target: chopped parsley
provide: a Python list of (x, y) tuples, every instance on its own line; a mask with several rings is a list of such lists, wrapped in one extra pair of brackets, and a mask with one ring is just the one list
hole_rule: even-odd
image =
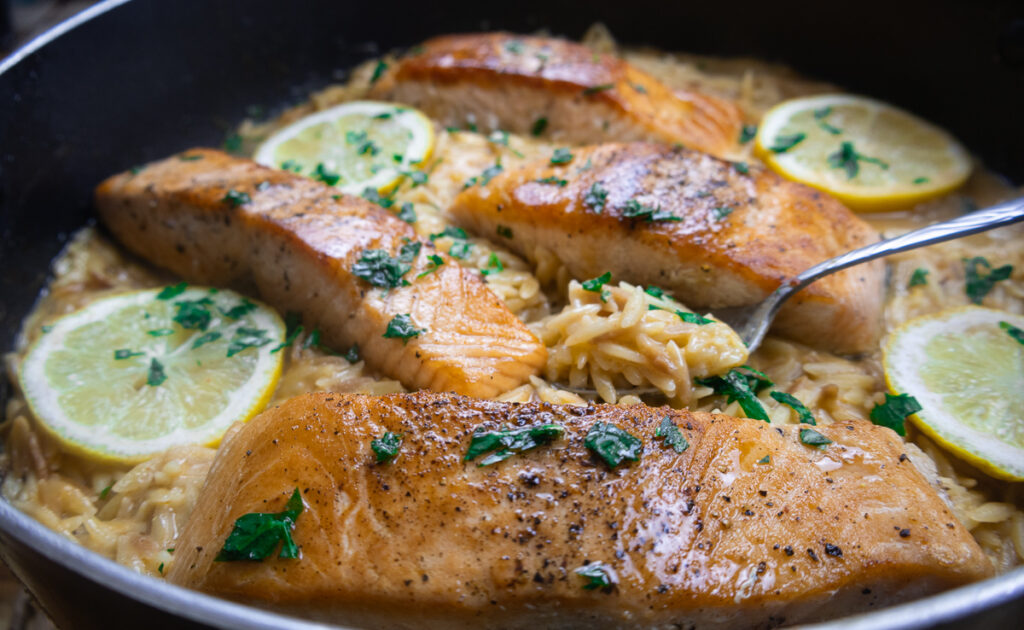
[(761, 420), (768, 422), (769, 418), (763, 406), (757, 397), (757, 393), (774, 384), (764, 373), (748, 366), (731, 369), (726, 375), (695, 379), (697, 383), (712, 388), (716, 394), (727, 396), (727, 403), (738, 401), (745, 414), (749, 418)]
[(467, 239), (468, 237), (467, 233), (462, 228), (451, 226), (446, 226), (442, 232), (430, 234), (429, 237), (431, 241), (446, 237), (450, 237), (456, 239)]
[(411, 265), (398, 258), (393, 258), (386, 250), (380, 249), (363, 250), (359, 261), (353, 265), (351, 270), (353, 274), (374, 286), (386, 289), (396, 288), (406, 283), (402, 276), (410, 270)]
[(701, 325), (714, 324), (714, 320), (702, 316), (696, 313), (686, 311), (676, 310), (675, 312), (683, 322), (694, 324)]
[(448, 252), (450, 256), (459, 259), (465, 259), (471, 250), (473, 245), (466, 240), (456, 239), (450, 247)]
[(584, 281), (581, 284), (582, 288), (587, 291), (601, 294), (602, 301), (606, 301), (604, 285), (610, 281), (612, 277), (610, 270), (598, 277)]
[(426, 329), (418, 329), (413, 325), (410, 314), (398, 314), (388, 324), (386, 331), (382, 336), (385, 338), (395, 338), (402, 339), (404, 345), (410, 338), (417, 337), (422, 333), (426, 332)]
[(375, 455), (377, 463), (383, 463), (392, 460), (398, 455), (400, 446), (402, 441), (402, 433), (385, 432), (382, 436), (371, 441), (371, 448)]
[(730, 206), (719, 206), (711, 209), (713, 216), (716, 221), (720, 221), (724, 219), (732, 213), (735, 209)]
[(304, 328), (301, 324), (301, 314), (292, 311), (285, 314), (286, 338), (283, 342), (271, 350), (271, 354), (278, 352), (283, 349), (292, 345), (299, 334), (303, 332)]
[(147, 331), (147, 334), (154, 337), (159, 337), (168, 336), (174, 334), (174, 329), (170, 328), (161, 328)]
[(405, 174), (409, 177), (412, 182), (412, 187), (416, 187), (424, 184), (428, 182), (429, 178), (428, 174), (426, 172), (418, 170), (406, 172)]
[(155, 358), (152, 358), (149, 367), (147, 377), (147, 385), (152, 386), (158, 386), (165, 382), (167, 377), (162, 364)]
[(184, 161), (195, 161), (203, 159), (203, 155), (197, 154), (184, 154), (179, 156), (179, 160)]
[(637, 92), (642, 94), (646, 94), (647, 92), (646, 88), (643, 85), (635, 83), (630, 83), (631, 87)]
[(481, 176), (475, 176), (471, 178), (464, 183), (463, 188), (469, 188), (477, 184), (484, 186), (488, 184), (491, 180), (503, 171), (503, 167), (500, 162), (498, 162), (482, 171)]
[(549, 162), (553, 165), (567, 164), (574, 158), (569, 148), (562, 147), (554, 150)]
[(615, 87), (613, 83), (609, 83), (607, 84), (603, 84), (587, 87), (582, 90), (582, 94), (586, 95), (590, 95), (602, 92), (613, 89)]
[(1007, 334), (1019, 343), (1024, 344), (1024, 330), (1014, 326), (1008, 322), (1004, 321), (999, 321), (999, 327), (1007, 332)]
[(531, 134), (536, 137), (540, 136), (544, 132), (548, 125), (548, 119), (545, 117), (540, 117), (534, 121), (531, 130)]
[(474, 431), (464, 461), (470, 461), (487, 453), (491, 453), (477, 465), (481, 467), (501, 462), (516, 454), (550, 443), (564, 435), (564, 427), (557, 424), (543, 424), (539, 425), (513, 428), (504, 426), (494, 432), (478, 428)]
[(757, 125), (752, 125), (746, 124), (742, 126), (738, 140), (740, 144), (746, 144), (756, 136), (757, 130)]
[(755, 463), (759, 464), (770, 464), (771, 462), (771, 458), (770, 454), (766, 455)]
[(815, 418), (808, 408), (798, 399), (794, 396), (788, 393), (779, 391), (773, 391), (769, 394), (773, 399), (790, 407), (797, 413), (800, 423), (812, 425), (816, 425)]
[(923, 177), (918, 177), (913, 180), (912, 183), (916, 185), (927, 183), (930, 181), (929, 178), (925, 177), (921, 176)]
[(388, 64), (382, 60), (378, 60), (375, 66), (372, 74), (370, 80), (371, 85), (377, 82), (388, 68)]
[(778, 135), (774, 140), (774, 142), (770, 149), (773, 153), (784, 153), (791, 149), (806, 138), (806, 133), (794, 133), (796, 134)]
[(831, 106), (826, 106), (826, 107), (814, 110), (813, 114), (815, 119), (817, 120), (820, 128), (833, 135), (839, 135), (843, 131), (823, 120), (830, 115), (832, 110)]
[(575, 569), (574, 573), (586, 579), (587, 583), (582, 587), (586, 590), (592, 590), (600, 588), (611, 588), (616, 582), (616, 578), (613, 570), (609, 566), (599, 562), (593, 562), (584, 566)]
[(428, 266), (424, 271), (417, 275), (417, 279), (425, 276), (435, 271), (445, 263), (441, 256), (434, 254), (427, 256), (428, 262)]
[(230, 189), (223, 198), (222, 201), (229, 204), (233, 207), (238, 207), (247, 204), (251, 202), (251, 197), (246, 193), (237, 191), (234, 189)]
[(560, 187), (565, 187), (568, 183), (568, 181), (564, 179), (561, 179), (555, 176), (547, 177), (535, 180), (534, 181), (538, 183), (545, 184), (556, 185)]
[(609, 467), (614, 468), (626, 460), (633, 461), (638, 461), (642, 455), (643, 445), (640, 439), (615, 425), (603, 422), (597, 422), (589, 430), (584, 440), (584, 445), (602, 459)]
[(380, 195), (377, 189), (372, 187), (368, 187), (363, 190), (361, 195), (363, 199), (385, 208), (389, 208), (393, 205), (394, 200)]
[(732, 165), (734, 170), (739, 173), (744, 174), (749, 174), (749, 165), (745, 162), (733, 162)]
[(273, 341), (266, 335), (268, 334), (266, 330), (241, 326), (235, 330), (233, 335), (228, 345), (227, 354), (228, 358), (249, 348), (257, 348)]
[(858, 175), (860, 168), (860, 163), (863, 162), (874, 164), (885, 170), (889, 168), (888, 164), (879, 159), (862, 155), (856, 151), (852, 142), (845, 141), (842, 142), (838, 151), (828, 156), (828, 163), (833, 168), (843, 168), (846, 172), (848, 179), (852, 179)]
[(923, 268), (918, 268), (914, 270), (908, 283), (908, 289), (917, 286), (922, 286), (927, 284), (927, 278), (929, 271)]
[(422, 248), (422, 243), (418, 241), (409, 241), (402, 245), (399, 251), (398, 260), (404, 263), (412, 263), (418, 256)]
[(678, 453), (683, 453), (688, 449), (689, 443), (678, 427), (672, 420), (670, 416), (665, 416), (662, 420), (659, 426), (655, 431), (655, 438), (663, 438), (663, 445), (673, 448)]
[[(970, 259), (963, 259), (965, 270), (965, 291), (970, 300), (976, 304), (981, 304), (984, 298), (992, 289), (996, 282), (1008, 279), (1013, 271), (1013, 266), (1007, 265), (993, 269), (985, 257), (975, 257)], [(986, 274), (982, 271), (981, 266), (992, 271)]]
[(145, 354), (144, 352), (136, 352), (129, 349), (119, 349), (114, 351), (114, 360), (122, 360), (137, 356), (141, 356)]
[(112, 489), (113, 484), (110, 484), (101, 490), (99, 494), (99, 499), (104, 500), (108, 497)]
[(318, 163), (315, 168), (311, 176), (314, 179), (322, 182), (330, 186), (336, 185), (341, 178), (340, 174), (332, 172), (326, 170), (323, 163)]
[(673, 222), (682, 221), (681, 217), (676, 216), (668, 211), (664, 211), (658, 206), (650, 206), (644, 205), (635, 199), (630, 199), (622, 208), (622, 216), (628, 218), (642, 218), (649, 223), (657, 221), (668, 221)]
[(350, 130), (345, 133), (346, 143), (357, 145), (364, 143), (368, 139), (368, 135), (366, 131), (358, 131)]
[(304, 508), (299, 489), (295, 488), (283, 511), (275, 513), (247, 513), (237, 519), (221, 550), (214, 560), (219, 561), (260, 561), (273, 555), (280, 543), (279, 558), (294, 559), (299, 558), (299, 550), (291, 535), (298, 517)]
[(496, 232), (498, 236), (509, 239), (513, 239), (513, 232), (511, 228), (507, 226), (499, 225), (496, 228)]
[(823, 449), (829, 444), (834, 442), (814, 429), (804, 428), (799, 430), (799, 438), (801, 442), (806, 445)]
[(283, 170), (298, 173), (302, 171), (302, 165), (293, 159), (289, 159), (282, 163), (281, 162), (280, 168)]
[(240, 303), (227, 310), (221, 309), (220, 310), (223, 315), (231, 319), (236, 320), (253, 311), (256, 310), (257, 306), (247, 299), (243, 298)]
[(361, 358), (360, 354), (360, 350), (358, 344), (353, 344), (344, 354), (343, 356), (349, 363), (354, 364), (358, 362)]
[(601, 213), (605, 207), (608, 195), (608, 191), (602, 187), (600, 182), (594, 182), (582, 201), (585, 205), (592, 209), (597, 213)]
[[(214, 303), (208, 298), (204, 297), (196, 300), (184, 300), (173, 303), (176, 310), (173, 320), (183, 328), (189, 330), (198, 330), (205, 331), (208, 327), (212, 319), (212, 315), (208, 307)], [(254, 309), (256, 305), (252, 305)]]
[(486, 276), (495, 273), (500, 272), (504, 270), (504, 266), (498, 257), (495, 252), (491, 252), (485, 269), (481, 270), (481, 273)]
[(196, 349), (206, 344), (217, 340), (222, 337), (222, 333), (217, 331), (211, 331), (202, 335), (193, 342), (191, 349)]
[(649, 285), (644, 290), (647, 294), (659, 299), (661, 299), (664, 297), (665, 291), (657, 286)]
[(308, 349), (313, 348), (320, 347), (321, 332), (318, 328), (314, 328), (307, 337), (302, 345), (302, 349)]
[(417, 216), (413, 204), (410, 202), (404, 202), (400, 205), (400, 209), (397, 214), (398, 218), (409, 224), (415, 223), (417, 220)]
[(892, 429), (901, 436), (906, 436), (905, 420), (908, 416), (923, 409), (920, 404), (912, 395), (905, 394), (893, 395), (886, 393), (884, 402), (874, 407), (870, 413), (870, 419), (872, 423)]

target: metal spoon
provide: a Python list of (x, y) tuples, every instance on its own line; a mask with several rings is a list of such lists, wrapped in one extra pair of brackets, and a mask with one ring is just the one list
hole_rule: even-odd
[(881, 257), (970, 235), (1024, 220), (1024, 196), (970, 213), (949, 221), (938, 223), (860, 248), (818, 264), (785, 282), (766, 299), (754, 305), (713, 310), (716, 316), (736, 330), (751, 352), (759, 347), (779, 309), (787, 299), (820, 278), (855, 265)]

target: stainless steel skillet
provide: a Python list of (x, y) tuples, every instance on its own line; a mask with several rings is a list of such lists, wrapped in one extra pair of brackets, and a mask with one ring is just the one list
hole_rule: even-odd
[[(787, 61), (805, 72), (890, 100), (948, 127), (996, 170), (1024, 181), (1024, 125), (1018, 124), (1024, 96), (1019, 83), (1024, 62), (1024, 24), (1019, 3), (901, 2), (865, 0), (856, 7), (822, 5), (809, 12), (805, 3), (784, 0), (741, 6), (654, 1), (563, 3), (529, 0), (505, 5), (463, 1), (364, 3), (336, 1), (109, 0), (53, 30), (0, 64), (0, 348), (10, 348), (18, 325), (45, 281), (48, 265), (68, 234), (91, 219), (91, 188), (105, 175), (195, 144), (216, 145), (253, 104), (284, 106), (376, 51), (412, 44), (436, 33), (499, 27), (526, 32), (542, 27), (576, 37), (593, 21), (605, 21), (624, 41), (707, 53), (744, 54)], [(306, 629), (320, 626), (190, 592), (135, 574), (64, 539), (0, 500), (0, 554), (63, 628), (134, 628), (193, 627)], [(1024, 617), (1024, 568), (1007, 575), (922, 601), (820, 626), (833, 628), (1016, 627)], [(6, 379), (0, 379), (0, 400), (7, 396)]]

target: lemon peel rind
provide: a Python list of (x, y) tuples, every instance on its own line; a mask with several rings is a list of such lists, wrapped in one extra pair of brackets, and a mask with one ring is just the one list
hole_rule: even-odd
[[(259, 308), (252, 315), (254, 323), (272, 331), (271, 342), (257, 349), (259, 358), (249, 378), (231, 396), (221, 412), (197, 429), (178, 428), (168, 435), (144, 440), (124, 439), (103, 430), (103, 425), (87, 426), (74, 422), (57, 402), (56, 390), (49, 385), (45, 372), (47, 351), (62, 348), (67, 335), (82, 325), (97, 321), (124, 308), (153, 302), (161, 289), (149, 289), (112, 295), (100, 298), (54, 321), (49, 329), (30, 346), (19, 371), (19, 384), (38, 426), (57, 441), (66, 451), (101, 462), (121, 464), (137, 464), (174, 446), (191, 445), (216, 446), (231, 425), (239, 421), (247, 421), (265, 408), (272, 396), (282, 371), (283, 358), (281, 353), (269, 354), (270, 350), (283, 340), (285, 327), (277, 313), (261, 302), (247, 298)], [(173, 300), (190, 299), (210, 295), (208, 287), (189, 287)], [(255, 399), (250, 391), (242, 396), (248, 384), (266, 382)], [(241, 299), (242, 295), (220, 289), (219, 294)]]
[[(961, 330), (983, 324), (998, 326), (998, 321), (1006, 321), (1024, 328), (1024, 316), (976, 306), (964, 306), (910, 319), (891, 333), (883, 349), (883, 363), (886, 384), (893, 394), (907, 393), (913, 395), (923, 407), (922, 411), (908, 417), (913, 425), (951, 454), (995, 478), (1012, 481), (1024, 481), (1024, 451), (992, 436), (960, 423), (943, 422), (943, 413), (928, 415), (927, 408), (939, 409), (943, 407), (941, 395), (932, 392), (921, 380), (918, 372), (909, 373), (895, 368), (889, 360), (889, 356), (923, 358), (925, 342), (939, 333), (954, 333), (959, 330), (948, 326), (951, 320), (960, 323), (956, 318), (968, 312), (972, 318), (959, 317), (964, 325)], [(928, 326), (915, 336), (902, 333), (922, 326)], [(925, 335), (930, 328), (935, 328), (935, 334)], [(1015, 343), (1007, 336), (1008, 343)]]

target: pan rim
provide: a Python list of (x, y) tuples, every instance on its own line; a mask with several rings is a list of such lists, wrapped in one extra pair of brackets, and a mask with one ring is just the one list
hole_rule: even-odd
[[(18, 509), (5, 498), (0, 498), (0, 531), (75, 574), (139, 602), (195, 622), (227, 628), (302, 630), (326, 629), (343, 630), (351, 627), (326, 624), (279, 613), (190, 590), (158, 579), (140, 574), (61, 536)], [(962, 619), (1017, 598), (1024, 598), (1024, 565), (1003, 575), (927, 597), (869, 612), (800, 627), (819, 630), (909, 630)], [(0, 78), (39, 51), (69, 32), (133, 0), (103, 0), (48, 29), (0, 60)]]

